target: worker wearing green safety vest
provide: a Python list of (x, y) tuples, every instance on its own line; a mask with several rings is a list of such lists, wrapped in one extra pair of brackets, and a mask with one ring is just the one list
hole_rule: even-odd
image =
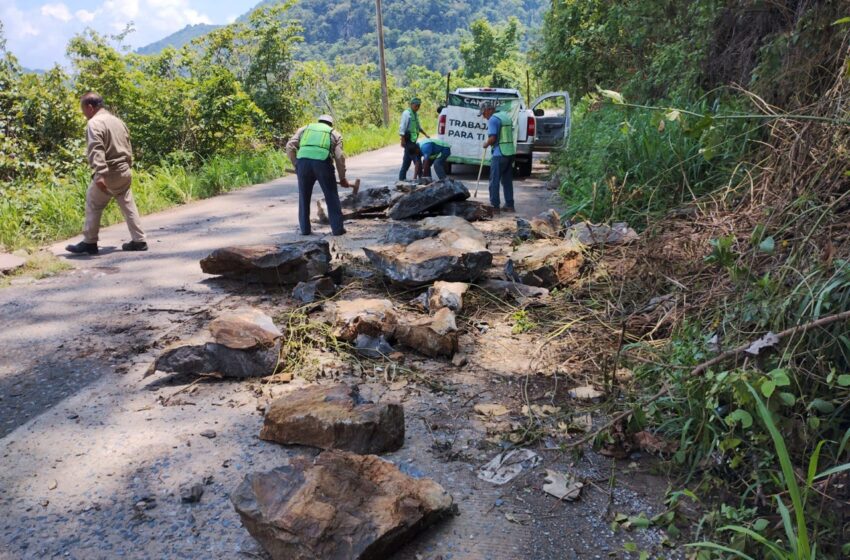
[(299, 191), (299, 225), (302, 236), (311, 234), (310, 215), (310, 207), (313, 187), (317, 181), (322, 189), (327, 207), (328, 217), (333, 235), (341, 235), (345, 233), (340, 202), (335, 180), (332, 160), (335, 162), (340, 184), (344, 187), (350, 187), (345, 177), (346, 169), (341, 135), (333, 129), (333, 118), (328, 115), (321, 115), (316, 123), (312, 123), (298, 130), (289, 141), (286, 146), (287, 155), (295, 167)]
[(423, 158), (423, 163), (422, 176), (429, 179), (431, 178), (431, 170), (432, 164), (439, 180), (446, 179), (446, 174), (444, 165), (451, 153), (451, 149), (450, 144), (443, 140), (430, 138), (419, 141), (420, 151)]
[(510, 114), (503, 112), (496, 113), (494, 103), (486, 100), (481, 106), (481, 114), (488, 122), (488, 140), (484, 143), (483, 148), (493, 147), (490, 168), (489, 194), (491, 206), (496, 210), (500, 210), (500, 182), (504, 193), (505, 203), (501, 210), (507, 212), (514, 212), (513, 173), (513, 167), (516, 151), (513, 120)]
[(404, 151), (402, 166), (399, 173), (399, 180), (405, 180), (410, 165), (414, 162), (414, 178), (421, 177), (421, 171), (420, 153), (417, 141), (420, 133), (429, 138), (431, 137), (421, 128), (418, 117), (418, 111), (421, 105), (421, 100), (415, 96), (410, 102), (410, 107), (404, 111), (402, 115), (399, 129), (400, 143)]

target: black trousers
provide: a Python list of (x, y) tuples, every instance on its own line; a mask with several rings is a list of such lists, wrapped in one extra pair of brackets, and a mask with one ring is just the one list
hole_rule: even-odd
[(312, 193), (314, 185), (318, 181), (325, 198), (328, 217), (333, 235), (342, 235), (344, 232), (342, 212), (335, 177), (333, 165), (329, 159), (323, 161), (303, 158), (297, 159), (296, 170), (299, 194), (299, 225), (302, 234), (307, 235), (311, 233), (310, 212)]

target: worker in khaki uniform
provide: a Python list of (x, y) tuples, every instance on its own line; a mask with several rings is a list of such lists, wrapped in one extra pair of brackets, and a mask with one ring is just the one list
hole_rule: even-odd
[(69, 245), (65, 248), (72, 253), (98, 254), (98, 237), (103, 210), (114, 197), (124, 217), (131, 235), (131, 241), (122, 245), (124, 251), (146, 251), (148, 247), (140, 221), (139, 214), (130, 189), (131, 183), (132, 148), (128, 130), (124, 122), (103, 108), (103, 97), (90, 91), (81, 97), (81, 108), (88, 122), (86, 131), (87, 141), (87, 158), (93, 173), (92, 179), (86, 194), (85, 222), (82, 241), (74, 245)]
[(297, 130), (286, 146), (286, 152), (296, 171), (299, 193), (299, 225), (302, 236), (311, 234), (310, 213), (310, 205), (314, 184), (318, 181), (324, 195), (327, 207), (328, 216), (333, 236), (339, 236), (345, 233), (340, 202), (335, 180), (332, 159), (335, 163), (340, 185), (347, 188), (350, 186), (346, 178), (345, 156), (343, 150), (342, 136), (333, 129), (333, 118), (328, 115), (321, 115), (316, 123), (312, 123)]

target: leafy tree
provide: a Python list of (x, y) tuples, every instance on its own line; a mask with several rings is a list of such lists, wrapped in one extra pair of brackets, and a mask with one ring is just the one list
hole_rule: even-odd
[(494, 27), (488, 21), (481, 19), (474, 21), (470, 27), (471, 39), (461, 42), (460, 49), (460, 55), (463, 62), (464, 72), (468, 75), (484, 76), (492, 74), (495, 67), (501, 62), (519, 58), (519, 43), (521, 31), (519, 20), (515, 17), (510, 17), (503, 25)]

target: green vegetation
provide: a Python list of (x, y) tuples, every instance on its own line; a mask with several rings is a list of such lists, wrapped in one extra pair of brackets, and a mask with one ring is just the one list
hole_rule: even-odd
[[(635, 380), (618, 406), (626, 431), (648, 430), (671, 444), (668, 464), (685, 490), (672, 494), (672, 504), (685, 495), (702, 500), (701, 514), (686, 516), (671, 506), (669, 531), (697, 541), (696, 558), (754, 558), (795, 559), (848, 557), (850, 539), (842, 493), (850, 451), (846, 409), (850, 398), (850, 339), (847, 334), (850, 305), (850, 239), (837, 232), (850, 222), (848, 170), (850, 166), (850, 73), (846, 4), (826, 1), (801, 6), (789, 1), (771, 3), (706, 0), (684, 3), (641, 0), (618, 3), (565, 1), (553, 4), (531, 58), (550, 89), (568, 89), (577, 99), (568, 149), (553, 155), (569, 217), (596, 221), (623, 220), (643, 231), (641, 244), (629, 250), (637, 262), (629, 271), (597, 280), (595, 286), (610, 293), (615, 311), (606, 321), (628, 326), (653, 297), (664, 296), (678, 303), (648, 329), (626, 328), (615, 355), (635, 372)], [(597, 442), (615, 446), (616, 437), (602, 433)]]

